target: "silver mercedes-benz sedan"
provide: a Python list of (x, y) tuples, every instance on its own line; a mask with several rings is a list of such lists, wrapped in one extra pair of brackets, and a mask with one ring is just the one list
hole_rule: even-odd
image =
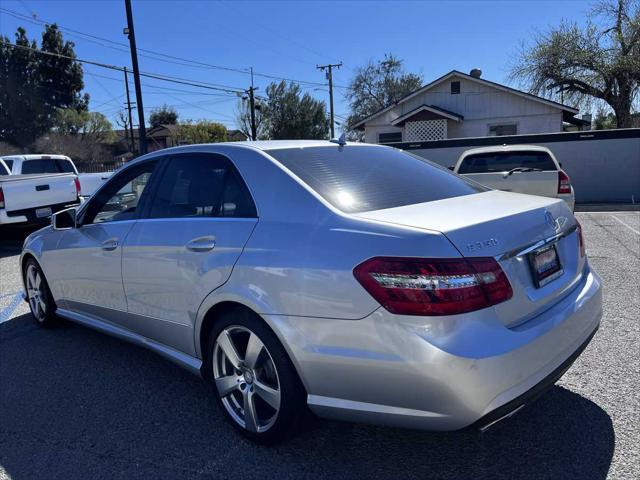
[(602, 313), (601, 282), (588, 263), (580, 226), (563, 200), (490, 190), (406, 152), (384, 146), (318, 141), (276, 141), (268, 142), (199, 145), (161, 150), (142, 157), (119, 169), (83, 206), (54, 214), (51, 225), (28, 236), (20, 259), (28, 302), (38, 323), (47, 327), (61, 317), (145, 346), (189, 369), (209, 382), (223, 413), (236, 428), (252, 440), (265, 443), (278, 441), (297, 428), (308, 409), (322, 417), (432, 430), (483, 429), (517, 411), (555, 382), (569, 367), (597, 331)]

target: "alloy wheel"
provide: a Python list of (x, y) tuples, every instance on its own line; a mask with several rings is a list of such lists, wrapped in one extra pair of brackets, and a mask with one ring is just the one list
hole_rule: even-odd
[(226, 410), (234, 421), (249, 432), (265, 432), (271, 428), (277, 419), (281, 404), (281, 388), (275, 364), (271, 355), (259, 336), (244, 326), (229, 326), (221, 331), (216, 340), (213, 355), (213, 377), (219, 395)]
[(27, 269), (26, 280), (27, 294), (32, 313), (38, 322), (42, 322), (45, 320), (47, 312), (46, 292), (44, 283), (41, 274), (35, 265), (30, 264)]

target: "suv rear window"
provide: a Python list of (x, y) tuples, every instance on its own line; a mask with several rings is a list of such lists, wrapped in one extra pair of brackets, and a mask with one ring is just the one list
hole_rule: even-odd
[(556, 165), (548, 153), (540, 151), (528, 152), (522, 150), (517, 152), (499, 152), (476, 154), (465, 157), (458, 171), (461, 174), (481, 173), (500, 172), (509, 171), (514, 168), (533, 168), (545, 171), (557, 171)]
[(481, 192), (487, 190), (478, 184), (469, 182), (453, 174), (443, 167), (411, 154), (390, 148), (348, 145), (344, 147), (333, 146), (270, 150), (266, 152), (291, 171), (306, 184), (336, 208), (348, 213), (353, 213), (390, 208), (450, 198)]
[(22, 174), (33, 174), (56, 173), (75, 173), (72, 165), (69, 160), (59, 159), (44, 158), (40, 159), (25, 160), (22, 164)]

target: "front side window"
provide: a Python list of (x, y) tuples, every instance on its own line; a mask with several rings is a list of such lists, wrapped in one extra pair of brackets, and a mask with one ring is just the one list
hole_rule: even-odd
[(136, 218), (140, 204), (140, 200), (149, 182), (156, 165), (157, 161), (150, 161), (137, 166), (128, 168), (108, 181), (92, 199), (81, 224), (99, 223), (128, 220)]
[(455, 175), (444, 168), (421, 158), (396, 149), (379, 147), (348, 145), (342, 148), (335, 146), (269, 150), (267, 153), (291, 171), (312, 189), (335, 207), (347, 213), (353, 213), (383, 209), (438, 200), (472, 194), (485, 191), (484, 187)]
[(253, 201), (246, 186), (233, 165), (224, 156), (212, 154), (182, 154), (171, 157), (159, 183), (149, 214), (150, 218), (220, 217), (256, 217), (256, 212)]
[(530, 152), (524, 151), (516, 152), (499, 152), (470, 155), (464, 158), (457, 173), (464, 174), (480, 173), (503, 172), (507, 172), (515, 168), (530, 168), (545, 171), (553, 171), (557, 170), (556, 166), (553, 160), (547, 152), (539, 151)]

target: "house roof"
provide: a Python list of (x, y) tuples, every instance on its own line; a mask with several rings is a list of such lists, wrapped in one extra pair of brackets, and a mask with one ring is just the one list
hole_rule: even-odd
[(429, 112), (442, 117), (453, 120), (458, 122), (464, 119), (463, 116), (445, 109), (440, 108), (433, 105), (423, 105), (397, 118), (390, 123), (393, 125), (397, 125), (405, 121), (419, 113), (424, 112)]
[(527, 98), (531, 100), (546, 104), (564, 111), (569, 112), (574, 115), (578, 113), (578, 109), (529, 93), (491, 81), (481, 78), (472, 76), (457, 70), (453, 70), (448, 73), (427, 84), (415, 91), (406, 95), (391, 105), (377, 111), (354, 124), (352, 127), (356, 129), (363, 128), (365, 123), (374, 118), (388, 111), (410, 99), (453, 77), (459, 77), (485, 85), (490, 86), (503, 91)]

